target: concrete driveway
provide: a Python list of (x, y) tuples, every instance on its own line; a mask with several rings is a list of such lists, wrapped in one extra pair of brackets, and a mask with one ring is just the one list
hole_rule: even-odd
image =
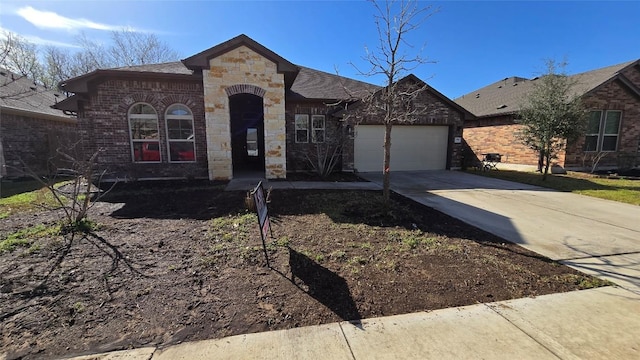
[[(391, 174), (391, 189), (396, 192), (531, 250), (584, 272), (609, 280), (636, 293), (640, 293), (640, 207), (596, 198), (550, 190), (538, 187), (454, 171), (421, 171), (417, 172), (395, 172)], [(382, 173), (359, 173), (364, 178), (378, 184), (382, 183)]]

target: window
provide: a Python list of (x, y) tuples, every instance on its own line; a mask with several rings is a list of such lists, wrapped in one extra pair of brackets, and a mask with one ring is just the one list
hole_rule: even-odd
[(621, 119), (621, 111), (591, 111), (587, 127), (585, 139), (584, 151), (601, 151), (605, 152), (617, 150), (617, 146)]
[(193, 116), (189, 108), (181, 104), (176, 104), (170, 106), (167, 110), (165, 118), (167, 126), (167, 134), (169, 154), (169, 161), (174, 162), (195, 162), (195, 143), (193, 123)]
[(312, 115), (312, 143), (323, 143), (325, 140), (325, 115)]
[(255, 157), (259, 156), (258, 141), (258, 129), (256, 128), (247, 128), (247, 142), (246, 146), (247, 150), (247, 155), (250, 157)]
[(618, 137), (621, 119), (621, 111), (607, 111), (606, 116), (604, 120), (602, 145), (601, 147), (602, 151), (616, 151), (617, 149)]
[(600, 126), (600, 122), (602, 111), (592, 111), (589, 116), (588, 124), (585, 135), (585, 142), (584, 151), (596, 151), (598, 147), (599, 132)]
[(309, 139), (309, 115), (303, 114), (295, 114), (295, 143), (308, 143)]
[(150, 104), (139, 103), (132, 106), (129, 111), (128, 116), (132, 149), (133, 162), (161, 162), (158, 122), (158, 118), (155, 110)]

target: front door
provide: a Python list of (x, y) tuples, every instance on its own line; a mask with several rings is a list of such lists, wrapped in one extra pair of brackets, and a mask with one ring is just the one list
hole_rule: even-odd
[(264, 128), (263, 101), (261, 97), (250, 94), (238, 94), (230, 97), (231, 129), (232, 156), (234, 176), (243, 173), (260, 172), (264, 177)]

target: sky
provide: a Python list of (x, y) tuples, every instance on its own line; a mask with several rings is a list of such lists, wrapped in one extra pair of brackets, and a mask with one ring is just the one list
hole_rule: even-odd
[[(154, 33), (184, 58), (191, 56), (241, 34), (247, 35), (292, 63), (380, 85), (385, 81), (379, 77), (365, 77), (359, 72), (368, 70), (368, 65), (363, 59), (366, 49), (376, 51), (378, 35), (374, 21), (375, 8), (369, 2), (357, 0), (327, 1), (302, 1), (134, 0), (39, 0), (3, 0), (0, 4), (0, 30), (13, 32), (35, 43), (62, 47), (71, 52), (76, 50), (76, 39), (82, 33), (95, 40), (108, 42), (110, 31), (126, 28), (135, 31)], [(421, 1), (418, 6), (430, 8), (431, 15), (415, 30), (408, 34), (404, 48), (408, 56), (419, 54), (430, 61), (412, 70), (414, 74), (448, 97), (453, 99), (510, 76), (534, 77), (545, 71), (544, 60), (567, 61), (566, 73), (572, 74), (633, 60), (640, 59), (640, 1)]]

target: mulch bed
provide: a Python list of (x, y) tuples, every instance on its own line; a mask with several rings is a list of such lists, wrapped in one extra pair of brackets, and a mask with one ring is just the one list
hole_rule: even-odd
[[(28, 359), (75, 355), (154, 345), (163, 346), (182, 342), (340, 321), (399, 314), (575, 290), (603, 283), (431, 209), (396, 196), (386, 210), (378, 192), (273, 190), (269, 206), (273, 235), (266, 248), (273, 269), (267, 268), (255, 215), (245, 210), (244, 192), (223, 192), (224, 185), (205, 182), (168, 182), (121, 185), (94, 206), (90, 218), (100, 225), (92, 236), (70, 238), (59, 235), (34, 238), (29, 246), (0, 254), (0, 357)], [(52, 227), (58, 218), (50, 211), (14, 215), (0, 220), (0, 240), (15, 231), (41, 224)]]

